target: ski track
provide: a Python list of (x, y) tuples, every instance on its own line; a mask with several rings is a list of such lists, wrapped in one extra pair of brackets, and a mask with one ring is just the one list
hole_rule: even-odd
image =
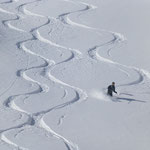
[(85, 12), (96, 9), (97, 7), (93, 5), (82, 2), (76, 2), (69, 0), (64, 0), (64, 1), (73, 3), (77, 4), (75, 3), (80, 4), (81, 4), (85, 6), (85, 8), (83, 8), (83, 9), (70, 12), (64, 13), (60, 15), (59, 15), (57, 19), (64, 23), (64, 24), (73, 26), (77, 26), (83, 28), (95, 30), (96, 29), (82, 24), (79, 24), (75, 22), (71, 21), (71, 18), (70, 20), (69, 15), (76, 13), (83, 12)]
[(28, 5), (36, 2), (36, 3), (41, 1), (43, 0), (34, 0), (36, 1), (27, 2), (29, 3), (24, 3), (17, 7), (18, 12), (22, 13), (21, 14), (33, 16), (44, 18), (46, 17), (38, 14), (36, 14), (31, 12), (26, 9), (27, 4)]
[(3, 91), (0, 95), (0, 98), (2, 96), (10, 90), (16, 82), (17, 80), (17, 78), (15, 78), (15, 80), (9, 85), (11, 86), (7, 86), (9, 87)]
[(2, 23), (5, 24), (3, 25), (11, 29), (22, 32), (26, 32), (27, 31), (14, 27), (16, 26), (11, 25), (11, 23), (9, 22), (20, 20), (21, 16), (17, 15), (15, 19), (4, 20)]
[(0, 12), (5, 13), (11, 15), (15, 15), (15, 13), (10, 12), (1, 8), (0, 7)]
[[(79, 50), (66, 47), (53, 42), (41, 36), (40, 32), (37, 30), (49, 24), (53, 18), (51, 18), (37, 14), (31, 12), (26, 9), (26, 5), (37, 2), (42, 1), (40, 0), (34, 1), (22, 4), (17, 8), (19, 13), (26, 16), (28, 15), (33, 16), (39, 17), (47, 19), (47, 22), (33, 29), (29, 32), (32, 36), (32, 38), (16, 43), (17, 47), (24, 52), (37, 57), (43, 60), (45, 63), (38, 66), (32, 67), (25, 69), (18, 70), (16, 74), (18, 76), (29, 82), (36, 84), (39, 88), (34, 91), (30, 92), (11, 96), (4, 102), (5, 109), (12, 109), (19, 112), (24, 115), (28, 116), (28, 121), (17, 126), (12, 127), (8, 129), (0, 131), (1, 135), (1, 140), (7, 144), (20, 150), (28, 150), (22, 147), (11, 141), (4, 135), (11, 130), (22, 128), (23, 130), (25, 126), (34, 126), (45, 129), (48, 132), (53, 136), (63, 141), (67, 149), (68, 150), (79, 150), (78, 146), (61, 135), (52, 130), (44, 121), (44, 116), (51, 111), (55, 110), (60, 109), (69, 105), (71, 105), (79, 101), (88, 99), (87, 93), (83, 90), (77, 87), (68, 84), (58, 79), (50, 73), (57, 65), (68, 62), (74, 59), (83, 58), (82, 54)], [(48, 86), (37, 81), (29, 77), (26, 73), (34, 69), (41, 69), (46, 70), (46, 77), (55, 83), (60, 85), (64, 87), (64, 97), (67, 95), (67, 91), (65, 88), (66, 87), (72, 88), (77, 95), (71, 100), (62, 104), (53, 107), (53, 108), (32, 114), (23, 110), (15, 104), (15, 99), (20, 98), (18, 97), (24, 96), (28, 97), (34, 94), (45, 93), (49, 91), (49, 87)], [(138, 73), (139, 77), (137, 80), (127, 84), (121, 85), (119, 86), (127, 86), (131, 85), (140, 84), (146, 76), (150, 80), (150, 74), (148, 71), (131, 66), (127, 66), (103, 57), (99, 55), (98, 50), (104, 46), (109, 45), (113, 46), (106, 52), (110, 57), (110, 52), (117, 44), (122, 42), (126, 40), (122, 34), (110, 31), (102, 30), (91, 27), (81, 24), (73, 22), (69, 17), (70, 14), (85, 12), (96, 9), (96, 7), (87, 3), (70, 1), (71, 0), (63, 0), (67, 2), (77, 3), (86, 6), (83, 9), (66, 13), (59, 15), (57, 19), (61, 21), (65, 25), (75, 26), (91, 30), (102, 32), (106, 32), (112, 35), (113, 39), (101, 45), (94, 46), (93, 48), (89, 48), (88, 53), (89, 57), (97, 60), (117, 66), (120, 66), (126, 68), (131, 69)], [(25, 46), (28, 42), (37, 40), (43, 42), (55, 47), (60, 48), (71, 51), (71, 56), (67, 59), (56, 64), (54, 60), (50, 60), (38, 54), (33, 52)], [(0, 8), (0, 12), (15, 16), (16, 15), (16, 19), (3, 20), (3, 24), (9, 28), (21, 32), (27, 32), (17, 28), (11, 25), (12, 20), (13, 21), (22, 19), (21, 16)], [(6, 4), (16, 2), (19, 0), (11, 0), (0, 4)], [(62, 120), (65, 116), (61, 116), (58, 124), (62, 124)], [(119, 69), (123, 72), (128, 76), (130, 75), (122, 69)]]
[[(9, 15), (12, 15), (17, 17), (13, 19), (3, 20), (2, 23), (3, 25), (11, 29), (21, 32), (27, 32), (23, 30), (15, 27), (16, 26), (11, 25), (11, 23), (9, 22), (20, 20), (22, 17), (21, 16), (16, 14), (12, 12), (10, 12), (1, 8), (0, 7), (0, 12), (5, 13)], [(11, 1), (2, 3), (0, 4), (6, 4), (16, 2), (19, 0), (14, 1), (12, 0)]]
[[(47, 17), (32, 13), (29, 11), (25, 9), (25, 6), (32, 3), (37, 2), (42, 0), (38, 0), (33, 2), (25, 3), (23, 4), (18, 7), (18, 12), (22, 13), (24, 15), (29, 15), (39, 17), (47, 18), (48, 21), (42, 25), (36, 28), (31, 29), (30, 33), (32, 36), (32, 38), (16, 43), (18, 49), (22, 50), (27, 53), (35, 56), (43, 60), (45, 63), (39, 66), (29, 68), (20, 70), (17, 71), (16, 76), (21, 77), (25, 80), (35, 84), (39, 87), (38, 89), (32, 92), (15, 95), (10, 96), (4, 103), (5, 108), (10, 109), (12, 109), (21, 113), (28, 116), (28, 121), (24, 123), (14, 127), (4, 130), (1, 131), (1, 140), (6, 143), (18, 149), (19, 150), (26, 150), (28, 149), (22, 147), (11, 141), (5, 136), (5, 133), (9, 132), (11, 130), (22, 128), (23, 128), (28, 125), (31, 126), (37, 126), (42, 128), (49, 132), (52, 135), (63, 141), (66, 146), (67, 150), (78, 150), (78, 146), (70, 141), (64, 137), (55, 132), (46, 125), (43, 119), (44, 115), (49, 112), (53, 110), (59, 109), (65, 107), (69, 105), (71, 105), (80, 100), (84, 100), (87, 98), (87, 94), (81, 89), (70, 85), (56, 78), (51, 74), (49, 69), (47, 69), (47, 77), (55, 83), (57, 83), (66, 87), (72, 88), (75, 91), (76, 95), (71, 101), (61, 104), (49, 109), (49, 110), (42, 111), (34, 114), (30, 114), (30, 113), (23, 110), (15, 104), (15, 99), (20, 97), (21, 96), (27, 96), (27, 97), (34, 94), (38, 94), (43, 92), (47, 92), (49, 91), (49, 87), (48, 86), (37, 81), (27, 76), (26, 72), (27, 72), (34, 69), (38, 69), (40, 68), (45, 69), (50, 67), (52, 71), (52, 66), (55, 67), (55, 66), (65, 62), (70, 61), (75, 58), (77, 59), (83, 54), (78, 50), (74, 49), (65, 47), (61, 45), (55, 43), (42, 37), (39, 32), (38, 29), (47, 25), (50, 23), (50, 19)], [(50, 60), (42, 56), (31, 51), (30, 49), (26, 48), (25, 44), (30, 41), (35, 41), (33, 40), (38, 40), (45, 43), (49, 44), (52, 46), (60, 48), (71, 51), (72, 53), (71, 57), (63, 61), (56, 64), (54, 60)], [(8, 28), (22, 32), (26, 32), (24, 30), (20, 29), (17, 28), (11, 25), (11, 22), (15, 20), (20, 20), (21, 18), (20, 16), (2, 9), (0, 9), (1, 12), (13, 15), (17, 15), (15, 19), (4, 20), (2, 24), (8, 27)], [(17, 2), (15, 1), (10, 1), (9, 3), (13, 2)], [(40, 121), (38, 121), (39, 119), (37, 118), (41, 117)]]
[[(103, 32), (111, 34), (113, 38), (112, 40), (102, 44), (103, 45), (96, 46), (92, 48), (91, 47), (88, 51), (88, 53), (91, 58), (95, 58), (94, 57), (99, 59), (99, 60), (107, 62), (107, 63), (118, 64), (121, 66), (123, 66), (127, 68), (128, 68), (127, 66), (123, 65), (120, 64), (112, 61), (112, 60), (104, 58), (105, 57), (99, 56), (97, 50), (95, 55), (93, 52), (94, 51), (101, 47), (102, 48), (104, 46), (108, 45), (112, 45), (112, 49), (111, 47), (107, 52), (108, 56), (110, 56), (110, 51), (116, 47), (116, 43), (121, 43), (125, 41), (126, 41), (126, 39), (122, 34), (115, 32), (102, 29), (99, 29), (91, 27), (81, 24), (74, 22), (69, 19), (69, 15), (73, 14), (71, 13), (76, 13), (90, 11), (96, 9), (97, 7), (93, 5), (82, 2), (76, 2), (83, 5), (85, 5), (85, 8), (80, 10), (67, 13), (61, 14), (57, 19), (61, 20), (63, 23), (68, 25), (75, 26), (87, 29), (92, 30), (99, 32)], [(122, 72), (129, 77), (129, 73), (122, 69), (118, 69)], [(74, 1), (68, 0), (63, 0), (65, 1), (75, 3)], [(140, 77), (138, 78), (141, 78), (141, 74), (139, 73), (138, 73)], [(134, 84), (135, 82), (131, 83), (129, 84)], [(136, 71), (138, 70), (140, 69), (136, 69)]]
[(7, 4), (15, 2), (18, 2), (20, 0), (12, 0), (8, 1), (0, 3), (1, 4)]
[[(94, 47), (89, 49), (88, 51), (88, 55), (93, 59), (95, 59), (108, 64), (111, 64), (117, 67), (118, 68), (119, 66), (125, 68), (130, 69), (134, 71), (138, 74), (139, 78), (136, 80), (126, 84), (118, 85), (118, 87), (121, 86), (127, 86), (136, 85), (142, 83), (144, 81), (145, 77), (149, 79), (150, 79), (149, 72), (143, 69), (136, 68), (138, 67), (124, 65), (119, 63), (103, 57), (100, 55), (98, 51), (104, 47), (102, 46), (105, 46), (112, 43), (112, 42), (108, 43), (107, 43), (103, 45), (97, 46)], [(129, 72), (128, 74), (125, 70), (121, 69), (118, 69), (121, 71), (128, 76), (129, 76)]]

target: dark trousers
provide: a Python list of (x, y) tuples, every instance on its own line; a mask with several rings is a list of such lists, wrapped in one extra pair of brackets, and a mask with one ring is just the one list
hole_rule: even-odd
[(110, 96), (113, 96), (112, 92), (110, 91), (109, 90), (107, 94)]

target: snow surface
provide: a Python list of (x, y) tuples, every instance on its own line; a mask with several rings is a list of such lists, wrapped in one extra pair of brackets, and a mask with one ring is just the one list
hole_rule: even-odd
[[(150, 24), (150, 1), (148, 0), (77, 0), (0, 0), (0, 60), (1, 58), (0, 68), (0, 150), (101, 150), (150, 150), (150, 144), (150, 58), (149, 60), (150, 52), (150, 32), (149, 28)], [(114, 94), (113, 98), (108, 97), (106, 94), (107, 87), (112, 81), (116, 81), (116, 88), (118, 95)]]

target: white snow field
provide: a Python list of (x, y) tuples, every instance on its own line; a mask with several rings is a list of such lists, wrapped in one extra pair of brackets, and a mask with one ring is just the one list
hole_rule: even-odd
[[(0, 104), (0, 150), (150, 150), (150, 41), (150, 0), (0, 0)], [(113, 81), (116, 81), (116, 90), (118, 93), (111, 98), (107, 96), (107, 88)]]

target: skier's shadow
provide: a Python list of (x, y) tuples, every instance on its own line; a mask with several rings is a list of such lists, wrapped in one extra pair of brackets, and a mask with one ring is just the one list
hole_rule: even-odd
[(124, 100), (130, 102), (128, 103), (133, 102), (139, 102), (146, 103), (146, 101), (140, 100), (135, 99), (131, 98), (117, 97), (119, 98), (115, 98), (121, 102), (121, 100)]

